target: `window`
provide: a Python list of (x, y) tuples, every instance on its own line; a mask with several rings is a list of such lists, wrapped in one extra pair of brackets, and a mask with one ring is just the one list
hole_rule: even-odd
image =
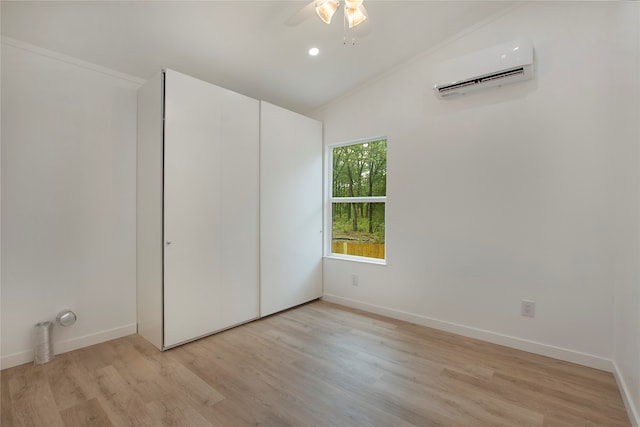
[(385, 218), (386, 196), (387, 154), (387, 140), (382, 138), (331, 146), (329, 156), (330, 174), (331, 178), (329, 196), (329, 213), (331, 236), (330, 254), (342, 257), (350, 256), (371, 258), (381, 260), (385, 260)]

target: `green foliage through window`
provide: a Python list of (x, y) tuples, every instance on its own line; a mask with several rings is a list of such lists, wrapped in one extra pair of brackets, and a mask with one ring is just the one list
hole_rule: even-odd
[[(384, 259), (386, 186), (387, 166), (387, 141), (383, 139), (348, 145), (334, 147), (331, 152), (332, 172), (332, 207), (331, 211), (332, 227), (332, 253), (353, 255)], [(348, 201), (340, 201), (341, 198), (348, 198)]]
[(386, 196), (386, 168), (387, 146), (386, 140), (381, 140), (366, 143), (343, 146), (333, 148), (333, 189), (332, 194), (334, 198), (341, 197)]

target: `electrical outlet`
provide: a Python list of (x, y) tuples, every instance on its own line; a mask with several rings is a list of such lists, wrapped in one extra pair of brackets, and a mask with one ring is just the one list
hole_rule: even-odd
[(352, 286), (356, 287), (359, 286), (359, 279), (358, 275), (354, 275), (356, 274), (352, 275), (352, 280), (351, 282)]
[(535, 301), (527, 300), (522, 300), (521, 303), (521, 314), (522, 316), (534, 318), (535, 316)]

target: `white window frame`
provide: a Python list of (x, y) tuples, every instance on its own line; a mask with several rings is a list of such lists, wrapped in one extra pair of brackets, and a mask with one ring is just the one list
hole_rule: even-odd
[[(387, 201), (387, 195), (383, 196), (363, 197), (333, 197), (333, 148), (356, 145), (383, 140), (387, 140), (387, 172), (388, 170), (388, 138), (385, 136), (379, 136), (325, 145), (325, 170), (326, 174), (325, 185), (325, 231), (325, 257), (328, 258), (368, 263), (375, 264), (386, 265), (387, 253), (387, 229), (386, 225)], [(333, 233), (332, 212), (333, 203), (370, 203), (385, 203), (385, 238), (384, 259), (343, 254), (335, 253), (332, 252), (332, 237)]]

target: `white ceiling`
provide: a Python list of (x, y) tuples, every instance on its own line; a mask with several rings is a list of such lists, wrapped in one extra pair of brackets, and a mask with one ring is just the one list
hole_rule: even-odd
[[(344, 45), (342, 11), (329, 26), (320, 21), (309, 7), (301, 13), (308, 1), (104, 1), (72, 2), (52, 1), (1, 1), (2, 35), (145, 79), (150, 77), (163, 68), (171, 68), (255, 98), (264, 100), (303, 113), (311, 111), (421, 52), (511, 6), (512, 2), (464, 1), (393, 1), (365, 0), (370, 19), (354, 45)], [(311, 58), (306, 52), (314, 45), (321, 49), (320, 55)]]

